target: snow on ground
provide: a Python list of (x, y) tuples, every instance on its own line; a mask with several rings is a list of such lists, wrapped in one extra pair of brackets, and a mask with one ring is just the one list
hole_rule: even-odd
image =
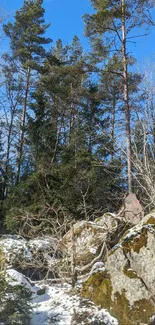
[(8, 283), (13, 286), (19, 285), (23, 286), (27, 289), (31, 291), (32, 291), (32, 288), (30, 283), (26, 277), (24, 275), (13, 269), (9, 269), (5, 271), (7, 272), (6, 273), (5, 276)]
[(34, 286), (32, 290), (36, 291), (33, 295), (32, 305), (33, 309), (33, 314), (31, 322), (31, 325), (50, 325), (48, 324), (57, 325), (83, 325), (87, 324), (112, 325), (118, 325), (117, 320), (111, 316), (106, 310), (102, 309), (99, 310), (94, 304), (86, 299), (82, 299), (77, 295), (72, 295), (71, 297), (70, 291), (71, 289), (69, 285), (65, 284), (63, 286), (61, 285), (43, 286), (42, 288), (46, 288), (46, 292), (41, 295), (37, 294), (37, 290), (41, 289), (41, 287)]
[(29, 261), (30, 260), (32, 259), (32, 255), (28, 247), (27, 246), (27, 241), (23, 238), (19, 236), (11, 236), (7, 235), (6, 237), (4, 236), (3, 235), (0, 239), (0, 248), (7, 258), (9, 262), (15, 261), (17, 257), (22, 257), (22, 259), (24, 258)]
[[(105, 325), (118, 325), (117, 320), (110, 316), (110, 315), (106, 310), (98, 308), (91, 302), (86, 299), (82, 299), (77, 295), (71, 295), (71, 287), (67, 284), (53, 284), (51, 285), (40, 281), (33, 283), (26, 277), (17, 271), (9, 267), (6, 271), (6, 280), (13, 286), (18, 284), (27, 288), (32, 292), (32, 314), (31, 325)], [(55, 258), (51, 253), (55, 251), (55, 247), (57, 243), (55, 239), (47, 238), (46, 239), (38, 238), (32, 241), (27, 241), (23, 238), (19, 236), (0, 236), (0, 249), (5, 255), (10, 267), (15, 264), (18, 260), (28, 262), (33, 260), (34, 255), (41, 253), (50, 264)], [(100, 262), (97, 262), (92, 270), (93, 273), (98, 269), (104, 269), (104, 264)]]

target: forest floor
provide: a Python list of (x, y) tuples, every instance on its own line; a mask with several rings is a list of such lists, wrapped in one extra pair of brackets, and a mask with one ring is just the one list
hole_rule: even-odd
[(97, 308), (94, 304), (86, 299), (83, 299), (77, 295), (72, 293), (71, 286), (67, 284), (45, 285), (41, 284), (38, 282), (33, 286), (32, 304), (33, 312), (31, 321), (31, 325), (83, 325), (87, 324), (96, 325), (118, 325), (117, 320), (110, 315), (105, 309), (101, 309)]

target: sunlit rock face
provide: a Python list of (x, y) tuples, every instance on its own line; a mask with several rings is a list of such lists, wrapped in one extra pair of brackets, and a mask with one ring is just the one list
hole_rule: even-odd
[(116, 232), (118, 227), (118, 222), (113, 214), (108, 213), (97, 219), (93, 222), (87, 221), (81, 221), (74, 224), (72, 229), (67, 232), (62, 239), (59, 244), (60, 249), (63, 255), (70, 256), (71, 252), (73, 248), (73, 241), (74, 243), (74, 247), (76, 254), (76, 265), (85, 265), (89, 263), (93, 258), (99, 254), (103, 242), (109, 242), (110, 236)]
[(136, 225), (137, 224), (141, 221), (144, 216), (144, 213), (143, 208), (137, 198), (135, 194), (131, 193), (125, 198), (124, 203), (124, 216), (125, 220), (131, 223)]
[(108, 253), (103, 270), (99, 269), (99, 271), (91, 274), (83, 286), (82, 292), (82, 296), (93, 300), (97, 304), (106, 308), (110, 311), (112, 315), (118, 319), (120, 325), (151, 324), (155, 311), (155, 271), (155, 210), (152, 213), (144, 217), (142, 221), (124, 234), (117, 245)]

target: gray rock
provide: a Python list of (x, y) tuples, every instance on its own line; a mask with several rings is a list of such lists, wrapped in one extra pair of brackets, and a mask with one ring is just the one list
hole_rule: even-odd
[(92, 300), (97, 304), (109, 310), (113, 316), (117, 318), (120, 325), (138, 325), (151, 324), (151, 319), (155, 312), (155, 250), (155, 211), (143, 218), (139, 224), (127, 231), (116, 246), (109, 252), (105, 261), (105, 270), (99, 270), (98, 272), (91, 274), (83, 286), (82, 295), (87, 298)]
[(135, 194), (131, 193), (125, 198), (124, 205), (124, 215), (123, 215), (126, 221), (131, 222), (131, 223), (136, 225), (137, 224), (141, 221), (144, 216), (144, 213), (143, 208), (137, 198)]
[(96, 219), (95, 222), (81, 221), (74, 224), (72, 229), (67, 232), (59, 243), (59, 248), (63, 255), (70, 257), (74, 248), (76, 259), (76, 265), (85, 265), (89, 263), (94, 258), (99, 254), (102, 244), (107, 241), (109, 245), (109, 235), (110, 235), (117, 230), (118, 223), (114, 216), (109, 213), (100, 218)]

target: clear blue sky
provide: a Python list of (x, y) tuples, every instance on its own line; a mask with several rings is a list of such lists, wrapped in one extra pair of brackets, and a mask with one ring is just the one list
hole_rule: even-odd
[[(85, 50), (89, 49), (88, 48), (88, 42), (84, 36), (84, 25), (82, 17), (85, 13), (91, 13), (93, 9), (90, 5), (89, 0), (44, 0), (44, 7), (46, 11), (45, 17), (47, 22), (51, 22), (51, 27), (49, 28), (48, 35), (50, 37), (55, 41), (59, 38), (66, 44), (68, 44), (71, 42), (74, 35), (78, 35), (81, 40)], [(134, 39), (136, 41), (136, 45), (130, 45), (131, 50), (138, 60), (140, 67), (143, 60), (154, 57), (155, 51), (155, 26), (152, 30), (150, 35), (144, 38)], [(20, 8), (23, 4), (23, 0), (3, 0), (6, 10), (10, 15), (9, 20), (11, 20), (13, 15), (16, 10)], [(154, 17), (155, 19), (155, 12)]]

